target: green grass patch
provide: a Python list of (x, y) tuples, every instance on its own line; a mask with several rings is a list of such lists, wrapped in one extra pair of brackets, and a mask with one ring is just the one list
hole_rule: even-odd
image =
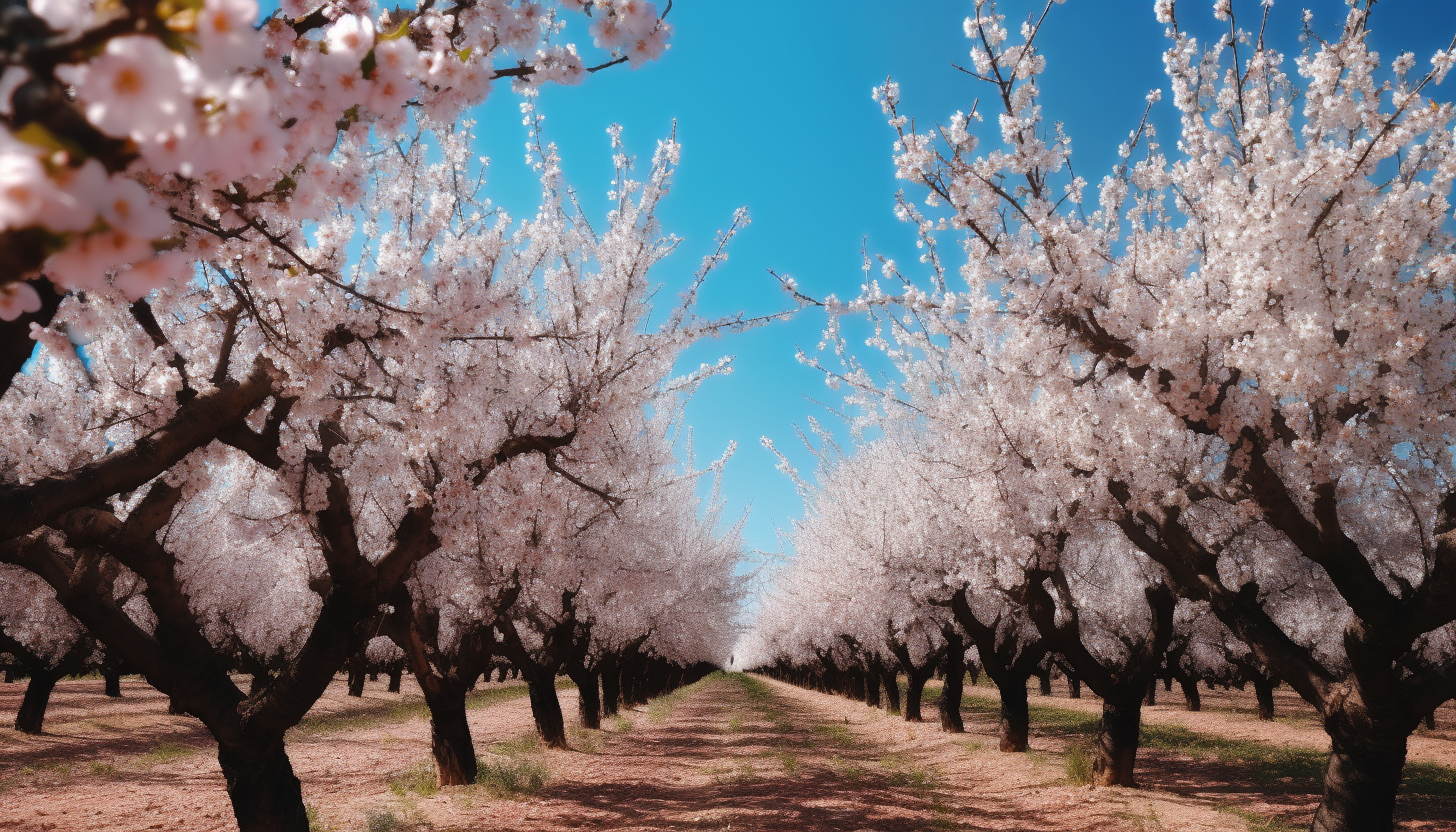
[(1093, 760), (1092, 755), (1087, 748), (1080, 744), (1074, 744), (1069, 747), (1063, 756), (1063, 766), (1068, 780), (1072, 785), (1082, 786), (1092, 783), (1093, 769)]
[(889, 784), (896, 787), (906, 787), (921, 791), (929, 791), (935, 788), (936, 782), (936, 776), (932, 771), (908, 762), (897, 756), (892, 756), (880, 759), (880, 765), (887, 770), (886, 779)]
[(816, 734), (824, 737), (839, 748), (852, 748), (856, 742), (853, 734), (847, 726), (835, 723), (819, 723), (812, 726), (812, 731)]
[(162, 742), (138, 757), (137, 762), (140, 766), (148, 767), (177, 760), (195, 753), (197, 749), (173, 742)]
[(727, 724), (727, 731), (731, 733), (736, 733), (741, 731), (743, 727), (742, 717), (735, 713), (729, 720)]
[(778, 759), (786, 775), (790, 777), (797, 776), (799, 765), (797, 758), (790, 754), (786, 753), (779, 753)]
[(89, 765), (90, 773), (97, 776), (108, 777), (116, 775), (118, 771), (117, 767), (113, 764), (96, 761), (92, 761)]
[(432, 828), (426, 821), (415, 813), (402, 814), (391, 809), (376, 811), (371, 811), (366, 814), (364, 832), (418, 832)]
[(612, 717), (614, 729), (618, 732), (623, 733), (631, 732), (633, 726), (632, 721), (619, 714)]
[[(408, 721), (412, 719), (429, 719), (429, 709), (422, 699), (409, 700), (372, 705), (345, 713), (323, 714), (305, 717), (289, 732), (307, 735), (317, 735), (334, 733), (347, 730), (366, 729), (388, 724)], [(465, 706), (469, 709), (482, 708), (517, 699), (527, 695), (528, 690), (524, 682), (514, 685), (473, 691), (467, 694)]]
[(542, 745), (538, 735), (533, 732), (524, 734), (515, 740), (493, 742), (488, 748), (489, 752), (494, 755), (508, 757), (513, 757), (541, 752)]
[(1278, 817), (1262, 815), (1236, 807), (1227, 805), (1216, 806), (1217, 811), (1237, 817), (1243, 821), (1248, 832), (1302, 832), (1306, 827), (1290, 822)]
[(391, 792), (400, 797), (404, 797), (411, 793), (417, 794), (423, 797), (431, 797), (438, 792), (438, 780), (433, 763), (424, 762), (392, 775), (387, 780), (387, 785)]
[(507, 758), (479, 761), (476, 784), (492, 797), (512, 799), (534, 795), (542, 789), (549, 778), (549, 769), (538, 760), (527, 758)]

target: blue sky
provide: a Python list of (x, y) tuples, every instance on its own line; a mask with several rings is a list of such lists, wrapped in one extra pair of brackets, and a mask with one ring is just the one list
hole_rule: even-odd
[[(738, 206), (746, 206), (754, 219), (702, 296), (705, 314), (762, 313), (783, 307), (783, 300), (766, 269), (793, 275), (808, 294), (851, 296), (860, 284), (861, 242), (909, 267), (916, 262), (913, 233), (893, 217), (892, 135), (869, 92), (889, 74), (902, 84), (902, 111), (923, 121), (941, 121), (990, 92), (950, 66), (966, 62), (969, 48), (961, 26), (972, 4), (945, 0), (897, 3), (738, 0), (730, 3), (681, 0), (672, 8), (673, 45), (661, 61), (634, 72), (617, 67), (590, 78), (580, 87), (547, 89), (539, 99), (549, 138), (560, 145), (568, 177), (598, 217), (605, 209), (610, 166), (606, 126), (620, 122), (628, 148), (645, 161), (675, 120), (683, 157), (673, 193), (660, 213), (667, 229), (687, 239), (655, 275), (672, 298)], [(735, 374), (708, 382), (687, 409), (700, 458), (714, 456), (732, 440), (740, 446), (723, 480), (730, 513), (752, 505), (746, 541), (757, 550), (778, 550), (777, 533), (803, 510), (796, 491), (758, 440), (766, 434), (807, 474), (813, 461), (794, 437), (793, 427), (812, 415), (832, 424), (838, 395), (794, 358), (796, 346), (814, 348), (824, 319), (811, 311), (793, 320), (698, 345), (681, 362), (684, 370), (726, 354), (734, 357)], [(1039, 41), (1050, 64), (1041, 84), (1047, 116), (1065, 123), (1073, 139), (1075, 169), (1094, 184), (1115, 161), (1115, 149), (1139, 119), (1148, 90), (1164, 86), (1161, 56), (1166, 44), (1149, 0), (1073, 0), (1053, 8)], [(483, 153), (493, 159), (491, 181), (498, 203), (527, 207), (535, 192), (523, 159), (524, 133), (514, 97), (501, 88), (477, 114)], [(1447, 0), (1382, 0), (1375, 11), (1372, 40), (1388, 61), (1400, 50), (1415, 50), (1421, 65), (1456, 32), (1456, 4)], [(1296, 53), (1301, 9), (1313, 9), (1318, 33), (1337, 37), (1345, 12), (1342, 0), (1278, 1), (1271, 16), (1270, 37), (1289, 55)], [(1179, 22), (1204, 37), (1217, 32), (1207, 0), (1181, 0)], [(1041, 0), (1013, 0), (1001, 6), (1011, 22), (1041, 8)], [(1259, 7), (1248, 0), (1234, 0), (1243, 28), (1256, 28)], [(1165, 143), (1172, 144), (1176, 122), (1166, 101), (1157, 112)], [(1450, 83), (1435, 95), (1450, 97)]]
[[(702, 294), (701, 311), (709, 316), (768, 313), (786, 305), (767, 269), (794, 276), (807, 294), (853, 296), (861, 281), (861, 246), (896, 259), (907, 271), (916, 265), (913, 230), (893, 218), (892, 134), (870, 94), (889, 75), (902, 85), (902, 111), (923, 123), (940, 121), (993, 92), (950, 66), (969, 60), (962, 22), (972, 9), (969, 0), (921, 0), (893, 3), (862, 0), (677, 0), (669, 18), (676, 32), (665, 57), (635, 72), (622, 65), (597, 74), (578, 87), (548, 87), (538, 99), (549, 139), (560, 146), (568, 177), (594, 221), (605, 215), (611, 170), (607, 126), (620, 123), (628, 150), (646, 163), (657, 141), (676, 128), (683, 152), (672, 195), (658, 213), (666, 229), (686, 240), (654, 273), (669, 300), (685, 285), (737, 207), (748, 207), (753, 219)], [(817, 372), (795, 362), (797, 346), (812, 350), (819, 340), (824, 319), (810, 310), (789, 321), (697, 345), (682, 359), (681, 371), (733, 355), (735, 373), (707, 382), (687, 408), (700, 462), (715, 457), (732, 441), (740, 446), (723, 479), (730, 515), (752, 506), (745, 537), (754, 550), (778, 551), (778, 535), (803, 509), (795, 488), (758, 440), (767, 435), (807, 475), (814, 462), (795, 437), (794, 426), (813, 416), (844, 433), (832, 411), (840, 399)], [(1076, 171), (1093, 184), (1116, 162), (1115, 150), (1141, 116), (1148, 90), (1162, 87), (1163, 27), (1152, 18), (1153, 0), (1072, 0), (1054, 7), (1038, 42), (1049, 66), (1041, 81), (1043, 110), (1072, 136)], [(525, 159), (519, 100), (503, 83), (475, 113), (481, 154), (491, 158), (489, 196), (519, 218), (532, 212), (539, 189)], [(1403, 49), (1416, 52), (1420, 67), (1456, 33), (1456, 3), (1451, 0), (1380, 0), (1370, 38), (1387, 62)], [(1270, 18), (1270, 40), (1291, 57), (1298, 52), (1301, 9), (1313, 9), (1317, 34), (1337, 37), (1346, 10), (1343, 0), (1277, 0)], [(1211, 19), (1211, 0), (1179, 0), (1178, 21), (1204, 41), (1227, 30)], [(1043, 0), (1002, 0), (1010, 29), (1043, 6)], [(1153, 115), (1165, 145), (1174, 142), (1176, 122), (1166, 96)], [(1254, 0), (1233, 0), (1242, 28), (1256, 29), (1260, 8)], [(1456, 78), (1433, 95), (1450, 99)]]

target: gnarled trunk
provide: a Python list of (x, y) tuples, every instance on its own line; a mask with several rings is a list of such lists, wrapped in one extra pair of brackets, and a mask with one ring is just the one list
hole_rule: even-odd
[(541, 740), (549, 747), (561, 749), (568, 748), (564, 724), (564, 719), (556, 689), (554, 674), (548, 671), (530, 673), (527, 679), (530, 703), (534, 720)]
[(1357, 739), (1338, 732), (1331, 732), (1332, 751), (1325, 771), (1323, 798), (1311, 827), (1311, 832), (1390, 832), (1393, 828), (1394, 804), (1406, 756), (1406, 740), (1404, 736), (1372, 740), (1367, 737)]
[(1000, 695), (1000, 716), (998, 734), (999, 750), (1005, 752), (1024, 752), (1028, 749), (1029, 727), (1029, 714), (1027, 684), (1028, 678), (1023, 676), (1018, 679), (995, 679)]
[(1258, 719), (1266, 721), (1273, 721), (1275, 714), (1275, 709), (1273, 695), (1273, 685), (1271, 681), (1260, 677), (1255, 677), (1252, 681), (1255, 692), (1258, 710)]
[(1093, 782), (1098, 785), (1135, 787), (1134, 766), (1139, 741), (1141, 696), (1136, 695), (1120, 700), (1104, 699), (1103, 711), (1097, 741), (1096, 755), (1093, 764)]
[(942, 690), (937, 702), (942, 730), (954, 733), (964, 733), (964, 726), (960, 710), (965, 676), (964, 643), (957, 632), (946, 632), (947, 644), (946, 657), (944, 663), (944, 680)]
[(1189, 677), (1183, 677), (1178, 680), (1182, 691), (1185, 697), (1187, 710), (1196, 712), (1201, 710), (1201, 695), (1196, 680)]
[(435, 685), (422, 685), (430, 713), (432, 750), (440, 786), (468, 785), (474, 783), (477, 772), (476, 757), (466, 711), (466, 695), (470, 685), (461, 679), (441, 678)]
[(903, 710), (904, 719), (908, 722), (922, 722), (921, 706), (924, 686), (930, 674), (910, 673), (907, 676), (907, 688)]
[(1069, 698), (1078, 699), (1082, 698), (1082, 684), (1080, 678), (1074, 675), (1068, 674), (1067, 679), (1069, 690)]
[(1051, 671), (1049, 667), (1044, 670), (1038, 671), (1037, 675), (1039, 682), (1039, 691), (1042, 696), (1052, 696)]
[(104, 688), (104, 695), (113, 698), (121, 698), (121, 684), (119, 671), (113, 670), (103, 670)]
[(402, 667), (396, 666), (389, 671), (388, 692), (393, 693), (399, 693), (401, 689), (403, 671)]
[(33, 670), (14, 723), (15, 729), (23, 733), (36, 734), (41, 733), (44, 717), (47, 709), (49, 698), (55, 686), (64, 674), (59, 671), (38, 669)]
[(1155, 677), (1149, 680), (1148, 687), (1144, 699), (1144, 705), (1153, 706), (1157, 705), (1157, 679)]
[(281, 738), (272, 742), (244, 747), (219, 746), (218, 757), (240, 832), (308, 832), (309, 824), (299, 782), (292, 769)]
[(897, 675), (894, 669), (881, 665), (878, 669), (888, 705), (887, 709), (889, 714), (896, 715), (901, 714), (901, 698)]
[(588, 729), (601, 729), (601, 703), (598, 674), (579, 667), (577, 668), (568, 668), (568, 674), (578, 688), (578, 707), (581, 724)]
[(602, 659), (599, 665), (599, 674), (601, 682), (602, 698), (602, 711), (604, 716), (616, 716), (619, 712), (621, 695), (618, 663), (614, 654), (606, 654)]
[(873, 667), (865, 671), (865, 703), (869, 706), (877, 708), (881, 706), (881, 680), (879, 675)]

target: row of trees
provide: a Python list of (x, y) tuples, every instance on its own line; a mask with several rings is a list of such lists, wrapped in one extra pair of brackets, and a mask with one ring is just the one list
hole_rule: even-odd
[[(1023, 747), (1025, 674), (1050, 652), (1105, 701), (1096, 765), (1100, 782), (1131, 784), (1141, 701), (1161, 667), (1189, 662), (1208, 675), (1227, 662), (1285, 681), (1320, 713), (1332, 745), (1315, 831), (1389, 830), (1410, 732), (1456, 689), (1456, 491), (1451, 460), (1456, 321), (1450, 198), (1454, 107), (1427, 97), (1456, 61), (1456, 49), (1438, 52), (1424, 71), (1410, 53), (1383, 64), (1367, 43), (1373, 4), (1353, 4), (1337, 37), (1307, 35), (1291, 70), (1263, 34), (1239, 28), (1233, 3), (1216, 2), (1213, 36), (1201, 43), (1171, 0), (1155, 4), (1170, 41), (1164, 59), (1180, 133), (1171, 153), (1146, 115), (1120, 150), (1121, 160), (1084, 206), (1085, 182), (1071, 172), (1071, 139), (1045, 122), (1037, 83), (1048, 62), (1034, 42), (1052, 4), (1013, 35), (991, 0), (979, 0), (965, 28), (973, 44), (970, 72), (990, 88), (998, 130), (984, 149), (975, 109), (921, 133), (899, 109), (898, 87), (889, 82), (876, 94), (897, 133), (896, 172), (924, 197), (902, 193), (898, 212), (920, 232), (923, 277), (888, 261), (853, 302), (823, 301), (831, 317), (826, 357), (810, 357), (864, 415), (854, 453), (828, 452), (793, 539), (800, 558), (766, 605), (749, 663), (898, 663), (915, 680), (964, 638), (1004, 695), (1003, 748)], [(845, 343), (842, 320), (870, 317), (878, 358), (861, 357)], [(964, 254), (954, 286), (941, 242), (952, 235)]]
[[(37, 680), (64, 672), (77, 651), (138, 673), (211, 731), (241, 830), (307, 830), (301, 794), (282, 741), (340, 670), (360, 659), (404, 660), (429, 701), (440, 782), (470, 782), (474, 764), (463, 695), (486, 669), (507, 661), (527, 678), (541, 735), (554, 744), (566, 743), (553, 680), (564, 671), (581, 685), (583, 716), (677, 685), (726, 653), (740, 587), (733, 575), (739, 531), (696, 496), (705, 471), (675, 461), (682, 402), (723, 364), (677, 379), (672, 366), (686, 345), (749, 321), (702, 319), (693, 311), (697, 288), (719, 262), (738, 216), (677, 306), (652, 317), (650, 269), (676, 247), (654, 218), (677, 159), (677, 144), (663, 141), (640, 180), (614, 134), (615, 204), (600, 230), (585, 220), (563, 180), (553, 146), (534, 141), (543, 194), (537, 214), (519, 223), (489, 203), (465, 110), (504, 77), (525, 93), (622, 62), (635, 66), (660, 54), (669, 30), (654, 4), (628, 0), (540, 4), (524, 0), (474, 0), (376, 12), (362, 4), (287, 4), (256, 30), (253, 3), (211, 0), (183, 7), (146, 1), (102, 8), (86, 2), (7, 7), (3, 129), (4, 203), (0, 470), (0, 650)], [(589, 67), (563, 39), (566, 14), (586, 13), (603, 59)]]

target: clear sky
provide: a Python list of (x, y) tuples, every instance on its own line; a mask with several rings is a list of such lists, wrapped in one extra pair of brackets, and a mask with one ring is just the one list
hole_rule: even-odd
[[(560, 145), (569, 178), (598, 216), (603, 211), (610, 168), (606, 126), (620, 122), (628, 148), (645, 161), (675, 120), (683, 157), (673, 192), (660, 214), (667, 229), (686, 238), (678, 253), (661, 265), (657, 277), (675, 297), (736, 207), (747, 206), (753, 219), (702, 297), (706, 314), (769, 312), (785, 303), (767, 269), (794, 276), (808, 294), (852, 296), (860, 285), (861, 242), (909, 267), (916, 265), (913, 230), (893, 218), (892, 135), (870, 93), (888, 74), (902, 84), (902, 111), (925, 122), (939, 121), (993, 93), (950, 65), (969, 60), (962, 24), (972, 5), (962, 0), (885, 2), (810, 0), (678, 0), (668, 17), (676, 31), (665, 58), (636, 72), (617, 67), (591, 77), (579, 88), (549, 88), (540, 98), (549, 137)], [(795, 363), (795, 345), (815, 348), (824, 319), (810, 310), (791, 321), (701, 344), (682, 361), (685, 370), (724, 355), (734, 355), (735, 374), (707, 382), (687, 410), (700, 458), (715, 456), (732, 440), (740, 447), (724, 478), (730, 512), (752, 505), (746, 541), (757, 550), (778, 550), (778, 535), (803, 509), (797, 493), (758, 439), (766, 434), (808, 474), (813, 461), (794, 437), (793, 426), (812, 414), (833, 425), (837, 395), (817, 372)], [(1068, 127), (1077, 172), (1094, 184), (1115, 162), (1115, 149), (1137, 123), (1149, 89), (1166, 86), (1162, 73), (1163, 29), (1152, 17), (1152, 0), (1071, 0), (1053, 8), (1039, 41), (1050, 65), (1042, 83), (1045, 112)], [(1456, 3), (1451, 0), (1381, 0), (1375, 10), (1372, 41), (1387, 60), (1406, 49), (1416, 52), (1420, 67), (1456, 33)], [(523, 161), (524, 134), (514, 97), (502, 89), (480, 110), (479, 129), (499, 201), (512, 205), (512, 194), (533, 194)], [(1293, 63), (1303, 7), (1314, 10), (1316, 33), (1335, 38), (1345, 17), (1343, 0), (1276, 1), (1268, 32)], [(1204, 39), (1217, 33), (1209, 0), (1180, 0), (1179, 21)], [(1011, 25), (1043, 6), (1041, 0), (1011, 0), (1001, 5)], [(1176, 122), (1167, 95), (1157, 111), (1164, 143), (1172, 144)], [(1249, 0), (1234, 0), (1241, 27), (1257, 29), (1259, 6)], [(1452, 81), (1435, 95), (1452, 98)]]
[[(667, 55), (638, 71), (616, 66), (575, 87), (548, 87), (539, 100), (549, 139), (560, 145), (568, 178), (595, 220), (604, 215), (611, 168), (606, 127), (620, 122), (628, 149), (646, 163), (658, 139), (676, 128), (684, 150), (673, 193), (659, 213), (667, 231), (686, 237), (682, 247), (654, 273), (669, 301), (685, 285), (736, 208), (746, 206), (754, 218), (701, 298), (704, 314), (767, 313), (786, 305), (767, 269), (794, 276), (807, 294), (851, 296), (859, 290), (862, 241), (908, 268), (916, 266), (913, 231), (893, 217), (892, 133), (869, 93), (889, 75), (902, 84), (902, 111), (923, 123), (938, 122), (993, 92), (951, 66), (969, 60), (962, 22), (972, 9), (969, 0), (731, 0), (677, 0), (668, 18), (676, 30)], [(778, 536), (803, 509), (793, 486), (758, 442), (766, 434), (807, 474), (813, 461), (794, 437), (794, 427), (813, 415), (832, 426), (838, 397), (817, 372), (795, 363), (795, 347), (815, 348), (824, 319), (810, 310), (791, 321), (697, 345), (681, 362), (685, 371), (724, 355), (734, 356), (735, 374), (707, 382), (687, 410), (700, 460), (712, 459), (732, 440), (740, 446), (724, 477), (730, 514), (751, 506), (746, 542), (756, 550), (779, 550)], [(1148, 90), (1162, 87), (1163, 27), (1153, 19), (1153, 0), (1072, 0), (1054, 7), (1038, 42), (1049, 64), (1041, 82), (1044, 110), (1072, 136), (1076, 171), (1094, 185), (1115, 161), (1115, 149), (1137, 123)], [(476, 113), (482, 154), (492, 158), (490, 196), (520, 218), (533, 208), (538, 190), (524, 159), (525, 132), (515, 98), (503, 84)], [(1371, 40), (1387, 61), (1403, 50), (1415, 51), (1421, 66), (1456, 33), (1456, 0), (1379, 0)], [(1345, 14), (1344, 0), (1276, 0), (1270, 19), (1270, 40), (1293, 60), (1303, 7), (1314, 10), (1316, 34), (1337, 37)], [(1178, 21), (1205, 42), (1222, 31), (1211, 16), (1212, 0), (1178, 0)], [(1010, 28), (1043, 6), (1043, 0), (1003, 0)], [(1174, 142), (1176, 122), (1167, 96), (1154, 112), (1164, 143)], [(1255, 0), (1233, 0), (1241, 28), (1257, 29), (1260, 8)], [(1435, 96), (1453, 98), (1454, 78)]]

